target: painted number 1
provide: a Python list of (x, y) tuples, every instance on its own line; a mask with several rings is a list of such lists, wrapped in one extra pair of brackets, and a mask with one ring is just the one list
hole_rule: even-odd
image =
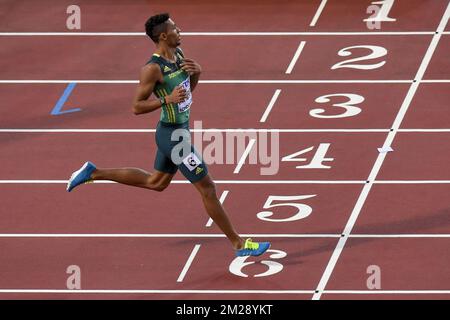
[[(372, 2), (372, 5), (367, 8), (367, 13), (372, 13), (374, 14), (370, 17), (365, 19), (362, 21), (368, 22), (372, 21), (381, 22), (392, 22), (397, 20), (388, 16), (391, 9), (394, 3), (394, 0), (384, 0), (382, 1), (376, 1)], [(381, 5), (380, 7), (376, 5)]]

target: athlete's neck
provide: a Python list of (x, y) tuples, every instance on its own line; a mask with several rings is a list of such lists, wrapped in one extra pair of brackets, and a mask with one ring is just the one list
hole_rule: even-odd
[(162, 44), (159, 44), (155, 52), (164, 58), (171, 61), (175, 61), (176, 59), (175, 53), (176, 49), (177, 48), (168, 47), (167, 45), (160, 43)]

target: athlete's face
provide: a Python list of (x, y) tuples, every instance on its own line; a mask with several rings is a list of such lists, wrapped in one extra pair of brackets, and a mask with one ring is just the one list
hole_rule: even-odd
[(167, 44), (171, 47), (177, 47), (181, 44), (181, 40), (180, 33), (181, 31), (171, 19), (170, 19), (166, 22), (167, 24), (166, 38)]

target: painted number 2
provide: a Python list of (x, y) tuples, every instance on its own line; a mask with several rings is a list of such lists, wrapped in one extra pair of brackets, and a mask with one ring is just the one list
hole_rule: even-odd
[(330, 97), (331, 98), (338, 97), (345, 97), (349, 100), (341, 103), (336, 103), (332, 104), (333, 107), (337, 107), (345, 109), (345, 111), (339, 114), (329, 115), (324, 115), (325, 109), (319, 108), (310, 110), (309, 114), (313, 117), (318, 118), (342, 118), (355, 116), (361, 112), (361, 108), (355, 106), (356, 104), (360, 104), (365, 100), (363, 96), (357, 94), (345, 93), (338, 93), (334, 94), (325, 95), (318, 97), (314, 102), (321, 103), (327, 103), (331, 101)]
[(359, 62), (369, 60), (380, 58), (386, 55), (388, 51), (384, 47), (371, 45), (359, 45), (357, 46), (353, 46), (344, 48), (339, 51), (338, 55), (343, 57), (352, 56), (352, 49), (366, 49), (371, 51), (371, 53), (365, 56), (360, 57), (346, 60), (341, 62), (337, 63), (330, 68), (333, 70), (343, 68), (351, 68), (356, 69), (367, 70), (376, 69), (382, 67), (387, 61), (382, 61), (378, 63), (372, 64), (355, 64), (355, 62)]

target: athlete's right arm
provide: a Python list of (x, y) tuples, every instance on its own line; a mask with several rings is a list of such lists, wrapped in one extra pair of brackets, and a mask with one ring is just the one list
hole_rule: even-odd
[(137, 87), (133, 102), (133, 113), (137, 115), (151, 112), (161, 107), (161, 103), (158, 99), (154, 99), (148, 100), (152, 93), (155, 85), (161, 76), (161, 72), (159, 66), (155, 64), (148, 64), (141, 69), (139, 85)]
[[(133, 113), (137, 115), (142, 114), (148, 113), (161, 108), (162, 105), (159, 99), (148, 99), (151, 95), (156, 84), (158, 80), (162, 78), (160, 67), (156, 64), (152, 63), (145, 66), (141, 69), (139, 85), (138, 84), (133, 102), (133, 108), (132, 106)], [(186, 97), (186, 91), (182, 88), (176, 88), (170, 95), (165, 98), (168, 103), (177, 103), (183, 101)]]

